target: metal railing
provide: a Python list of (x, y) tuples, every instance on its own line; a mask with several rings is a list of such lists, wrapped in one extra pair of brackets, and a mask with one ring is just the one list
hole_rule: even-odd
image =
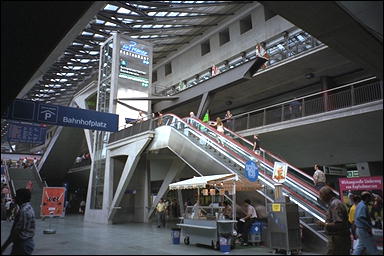
[[(290, 35), (282, 36), (277, 39), (271, 39), (265, 42), (265, 47), (266, 51), (269, 56), (269, 60), (265, 64), (260, 70), (264, 70), (282, 61), (307, 51), (312, 50), (323, 44), (311, 35), (301, 30), (294, 30)], [(201, 72), (185, 80), (184, 83), (177, 84), (157, 92), (155, 86), (155, 94), (167, 96), (176, 94), (184, 90), (197, 85), (217, 75), (212, 76), (211, 70), (209, 69)], [(230, 58), (215, 65), (220, 71), (219, 75), (232, 69), (248, 62), (256, 58), (256, 47), (252, 47)], [(161, 89), (166, 86), (158, 85)]]
[[(383, 90), (382, 81), (374, 81), (377, 77), (373, 77), (344, 85), (336, 88), (323, 91), (276, 104), (248, 112), (233, 116), (233, 130), (236, 131), (246, 130), (251, 128), (255, 128), (286, 121), (305, 117), (317, 114), (350, 107), (383, 99)], [(367, 83), (371, 81), (375, 82)]]
[(128, 124), (131, 125), (131, 126), (117, 132), (113, 133), (111, 133), (109, 139), (109, 143), (120, 140), (124, 138), (130, 137), (150, 130), (153, 130), (158, 127), (162, 125), (163, 120), (162, 116), (157, 118), (151, 118), (147, 120), (143, 121), (138, 121)]

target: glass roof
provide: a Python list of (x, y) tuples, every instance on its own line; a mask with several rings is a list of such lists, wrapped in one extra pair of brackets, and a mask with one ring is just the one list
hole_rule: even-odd
[(234, 10), (254, 1), (133, 1), (129, 2), (119, 1), (113, 1), (106, 4), (88, 23), (75, 39), (68, 46), (54, 64), (45, 72), (28, 93), (23, 97), (26, 99), (61, 105), (68, 105), (77, 91), (84, 82), (98, 72), (100, 45), (116, 32), (123, 33), (131, 37), (151, 41), (154, 46), (153, 62), (155, 64), (165, 58), (176, 50), (187, 44), (194, 38), (202, 35), (204, 31), (218, 25), (220, 21), (234, 14)]
[(36, 93), (41, 86), (49, 85), (52, 81), (69, 82), (66, 87), (72, 89), (71, 96), (80, 88), (77, 86), (97, 72), (100, 45), (115, 32), (123, 33), (132, 37), (150, 41), (154, 44), (154, 63), (165, 58), (171, 53), (189, 43), (194, 37), (201, 36), (204, 31), (216, 25), (223, 19), (234, 14), (233, 10), (252, 1), (143, 1), (121, 2), (114, 1), (107, 3), (85, 27), (79, 35), (67, 48), (62, 55), (42, 77), (24, 98), (38, 101), (44, 97), (44, 101), (67, 106), (70, 102), (71, 97), (61, 98), (64, 92), (67, 97), (69, 91), (64, 91), (59, 87), (53, 87), (56, 98), (48, 98), (47, 93)]

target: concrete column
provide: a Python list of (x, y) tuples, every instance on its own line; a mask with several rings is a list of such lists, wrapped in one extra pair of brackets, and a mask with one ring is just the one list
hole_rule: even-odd
[(198, 111), (196, 116), (200, 119), (202, 119), (206, 112), (209, 107), (210, 103), (211, 103), (214, 96), (215, 95), (211, 92), (207, 92), (203, 94), (202, 99), (200, 103)]
[(149, 219), (148, 210), (149, 210), (151, 205), (150, 206), (151, 200), (150, 202), (151, 188), (150, 167), (150, 162), (148, 158), (148, 154), (146, 154), (145, 159), (146, 166), (145, 175), (144, 180), (145, 178), (144, 189), (144, 222), (147, 223), (148, 223)]
[[(326, 76), (322, 76), (321, 78), (320, 76), (321, 87), (322, 91), (328, 90), (331, 86), (331, 80), (330, 78)], [(324, 111), (328, 111), (329, 107), (328, 93), (326, 91), (323, 95), (324, 109)]]
[(114, 176), (114, 159), (110, 157), (110, 152), (111, 151), (107, 150), (106, 157), (106, 162), (104, 178), (104, 183), (103, 204), (103, 210), (107, 212), (109, 212), (111, 203), (113, 198)]

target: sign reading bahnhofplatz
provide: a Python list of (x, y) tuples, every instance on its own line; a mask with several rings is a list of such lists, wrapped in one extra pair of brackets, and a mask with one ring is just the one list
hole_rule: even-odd
[(82, 109), (49, 104), (25, 100), (22, 100), (16, 99), (2, 118), (7, 119), (37, 123), (45, 123), (47, 124), (64, 126), (75, 127), (86, 129), (107, 131), (114, 132), (118, 131), (118, 115), (114, 114)]

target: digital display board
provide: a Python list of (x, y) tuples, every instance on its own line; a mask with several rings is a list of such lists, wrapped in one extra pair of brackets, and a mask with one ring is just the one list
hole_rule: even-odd
[[(119, 61), (118, 76), (117, 98), (127, 98), (148, 97), (149, 95), (151, 74), (152, 56), (152, 45), (149, 43), (127, 37), (120, 37)], [(129, 108), (118, 103), (116, 107), (116, 112), (119, 116), (119, 128), (125, 123), (125, 118), (134, 119), (138, 119), (139, 109), (147, 113), (149, 106), (149, 101), (145, 100), (132, 100), (123, 102), (133, 107)]]

